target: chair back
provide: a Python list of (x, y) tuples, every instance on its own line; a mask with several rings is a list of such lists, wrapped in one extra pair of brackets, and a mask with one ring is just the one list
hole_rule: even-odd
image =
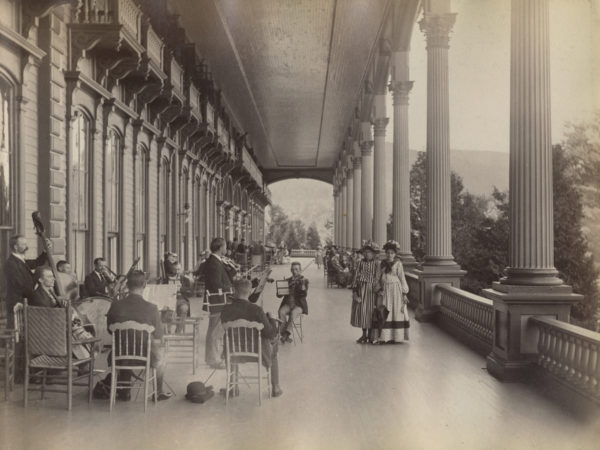
[(71, 310), (70, 305), (66, 308), (28, 306), (26, 300), (23, 308), (24, 314), (24, 321), (26, 352), (30, 355), (42, 355), (60, 357), (68, 357), (71, 353), (71, 328), (70, 324)]
[(277, 296), (282, 296), (289, 295), (290, 293), (288, 280), (284, 279), (285, 280), (276, 280), (276, 292)]
[(247, 321), (243, 319), (239, 319), (234, 321), (224, 322), (223, 326), (225, 330), (225, 343), (226, 353), (228, 357), (257, 357), (260, 362), (262, 355), (261, 339), (260, 332), (264, 327), (263, 323)]
[(212, 293), (205, 289), (205, 293), (203, 305), (203, 310), (209, 312), (209, 313), (213, 312), (213, 308), (225, 306), (228, 303), (227, 296), (233, 294), (233, 290), (223, 291), (220, 289), (216, 292)]
[(132, 321), (126, 321), (124, 322), (111, 324), (109, 329), (112, 333), (112, 365), (121, 360), (127, 360), (129, 366), (132, 361), (144, 363), (149, 362), (152, 334), (155, 331), (153, 326)]
[(24, 326), (23, 307), (23, 303), (16, 303), (13, 309), (14, 324), (15, 334), (15, 340), (17, 343), (24, 340)]

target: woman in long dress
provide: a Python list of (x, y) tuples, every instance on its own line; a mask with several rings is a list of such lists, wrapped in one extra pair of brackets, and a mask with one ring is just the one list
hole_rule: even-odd
[(386, 257), (381, 263), (380, 274), (380, 282), (382, 290), (382, 294), (381, 303), (389, 312), (378, 339), (372, 343), (379, 344), (387, 343), (389, 344), (398, 343), (408, 339), (409, 320), (406, 295), (409, 290), (405, 277), (403, 266), (400, 260), (396, 259), (396, 256), (399, 246), (395, 241), (388, 241), (383, 247)]
[(362, 336), (355, 342), (363, 344), (371, 341), (372, 315), (375, 304), (375, 289), (379, 279), (379, 262), (373, 258), (379, 249), (376, 243), (369, 241), (363, 245), (362, 251), (364, 259), (359, 261), (355, 269), (352, 284), (353, 297), (351, 315), (351, 325), (362, 329)]

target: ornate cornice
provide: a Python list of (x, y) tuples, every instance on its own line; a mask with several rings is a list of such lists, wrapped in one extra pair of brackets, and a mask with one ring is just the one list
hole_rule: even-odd
[(456, 13), (450, 13), (441, 14), (433, 13), (426, 13), (419, 23), (420, 29), (426, 36), (427, 48), (449, 48), (449, 35), (456, 20)]

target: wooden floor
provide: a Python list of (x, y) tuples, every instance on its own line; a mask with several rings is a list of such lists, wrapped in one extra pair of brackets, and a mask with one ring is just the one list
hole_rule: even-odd
[[(596, 414), (579, 415), (549, 399), (530, 386), (517, 383), (503, 384), (487, 374), (483, 359), (432, 325), (412, 322), (410, 343), (393, 346), (365, 346), (354, 343), (360, 332), (349, 325), (350, 297), (348, 290), (326, 289), (322, 273), (312, 264), (305, 273), (311, 280), (309, 299), (310, 314), (304, 322), (305, 340), (303, 344), (283, 346), (280, 351), (282, 397), (265, 401), (258, 407), (256, 389), (242, 388), (240, 397), (233, 399), (226, 411), (223, 398), (217, 395), (205, 404), (192, 404), (183, 399), (187, 382), (205, 378), (209, 374), (204, 368), (194, 377), (187, 366), (169, 366), (166, 379), (178, 395), (144, 414), (141, 402), (118, 403), (110, 415), (107, 401), (95, 400), (88, 406), (84, 389), (77, 391), (72, 412), (66, 412), (64, 397), (51, 394), (49, 399), (32, 401), (29, 410), (22, 409), (20, 389), (16, 390), (9, 402), (0, 401), (0, 449), (77, 448), (110, 449), (114, 448), (299, 449), (483, 448), (488, 449), (523, 448), (545, 449), (600, 448), (600, 417)], [(275, 312), (279, 303), (270, 284), (264, 294), (264, 309)], [(217, 390), (224, 384), (224, 373), (220, 372), (210, 382)], [(289, 266), (275, 266), (274, 275), (280, 279), (289, 272)]]

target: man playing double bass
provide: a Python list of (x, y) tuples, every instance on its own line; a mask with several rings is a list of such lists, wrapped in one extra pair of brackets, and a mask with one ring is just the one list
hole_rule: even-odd
[[(25, 237), (21, 235), (14, 235), (9, 240), (9, 246), (11, 253), (6, 262), (4, 269), (4, 277), (5, 295), (7, 310), (8, 328), (14, 328), (14, 320), (13, 309), (16, 304), (22, 302), (25, 297), (31, 302), (34, 297), (34, 279), (31, 271), (47, 263), (47, 254), (43, 251), (36, 260), (29, 260), (24, 257), (29, 248)], [(52, 244), (48, 239), (46, 243), (49, 249), (52, 248)]]

